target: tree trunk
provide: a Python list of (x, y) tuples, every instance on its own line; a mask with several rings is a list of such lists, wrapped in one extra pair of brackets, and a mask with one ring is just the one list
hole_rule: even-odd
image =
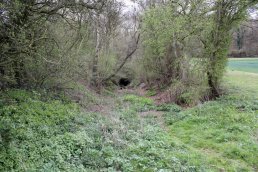
[(219, 86), (218, 83), (214, 77), (210, 72), (207, 72), (208, 82), (208, 83), (210, 90), (209, 98), (212, 99), (216, 98), (220, 96), (220, 93), (218, 89)]
[(91, 87), (95, 89), (98, 88), (98, 81), (99, 83), (98, 74), (98, 64), (100, 53), (101, 47), (100, 36), (99, 21), (100, 17), (99, 19), (99, 14), (97, 14), (96, 24), (95, 28), (96, 26), (96, 39), (95, 54), (93, 59), (92, 74), (90, 85)]
[(218, 1), (216, 6), (217, 9), (215, 17), (214, 29), (211, 33), (210, 44), (211, 46), (208, 47), (208, 53), (210, 60), (207, 71), (208, 85), (210, 89), (209, 98), (211, 99), (216, 98), (220, 96), (219, 87), (219, 85), (225, 69), (225, 62), (227, 59), (227, 47), (229, 47), (228, 39), (229, 31), (227, 28), (227, 23), (222, 19), (226, 18), (226, 11), (224, 8), (224, 3), (219, 1)]
[(14, 62), (14, 75), (16, 83), (16, 87), (19, 88), (23, 87), (23, 71), (24, 67), (23, 62), (21, 62), (17, 60), (17, 61)]

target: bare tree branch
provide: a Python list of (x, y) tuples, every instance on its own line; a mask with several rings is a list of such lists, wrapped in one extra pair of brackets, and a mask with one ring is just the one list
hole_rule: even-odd
[(115, 72), (105, 79), (101, 81), (103, 82), (103, 83), (108, 81), (112, 78), (117, 75), (117, 73), (121, 70), (128, 60), (128, 58), (129, 60), (134, 53), (135, 53), (138, 48), (138, 46), (140, 38), (140, 34), (138, 34), (136, 41), (135, 46), (126, 56), (122, 63), (120, 65), (115, 71)]

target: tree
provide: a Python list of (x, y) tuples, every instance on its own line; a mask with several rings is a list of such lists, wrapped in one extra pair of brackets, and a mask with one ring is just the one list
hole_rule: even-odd
[[(62, 67), (60, 63), (62, 51), (57, 40), (55, 38), (52, 32), (51, 27), (60, 21), (65, 22), (72, 27), (78, 29), (82, 20), (82, 16), (83, 12), (91, 10), (99, 10), (106, 4), (102, 1), (65, 1), (45, 0), (41, 1), (33, 0), (26, 1), (22, 0), (18, 0), (12, 1), (7, 0), (1, 1), (0, 8), (1, 14), (0, 18), (1, 22), (0, 28), (1, 32), (0, 36), (1, 42), (0, 71), (1, 78), (0, 82), (17, 87), (27, 87), (34, 84), (28, 80), (31, 80), (35, 81), (35, 85), (42, 85), (44, 79), (50, 75), (52, 75)], [(34, 71), (42, 67), (46, 70), (46, 74), (40, 75)], [(47, 71), (45, 66), (56, 66), (55, 70)], [(67, 49), (71, 49), (77, 41), (76, 41)]]
[(231, 32), (242, 21), (246, 18), (248, 9), (257, 4), (257, 0), (250, 0), (246, 1), (236, 0), (216, 0), (212, 1), (202, 0), (190, 0), (184, 1), (180, 0), (166, 1), (164, 5), (156, 3), (156, 6), (152, 7), (144, 13), (143, 35), (145, 50), (145, 56), (143, 60), (144, 61), (146, 74), (149, 79), (156, 83), (162, 83), (162, 86), (167, 85), (173, 85), (173, 81), (183, 81), (186, 72), (192, 65), (184, 66), (186, 59), (189, 61), (194, 58), (204, 64), (201, 67), (206, 76), (202, 77), (206, 79), (209, 87), (209, 98), (214, 98), (220, 96), (219, 88), (227, 63), (228, 50), (232, 39)]
[[(106, 56), (103, 54), (108, 54), (111, 48), (109, 44), (112, 38), (111, 37), (115, 38), (115, 34), (118, 27), (120, 23), (119, 19), (121, 14), (121, 8), (122, 4), (121, 3), (116, 1), (110, 0), (111, 1), (107, 1), (105, 7), (100, 11), (94, 11), (92, 15), (94, 21), (92, 21), (95, 35), (95, 51), (93, 56), (92, 67), (92, 75), (90, 81), (90, 86), (93, 88), (97, 88), (97, 90), (99, 90), (99, 86), (104, 83), (103, 82), (104, 78), (99, 77), (101, 71), (99, 69), (99, 64), (100, 56)], [(114, 51), (113, 48), (112, 51)]]
[(144, 63), (146, 70), (153, 74), (153, 76), (150, 80), (156, 81), (157, 80), (161, 83), (168, 86), (175, 80), (180, 80), (184, 69), (181, 65), (184, 61), (185, 57), (190, 58), (199, 57), (200, 54), (195, 53), (198, 49), (194, 48), (192, 42), (195, 41), (195, 45), (200, 46), (199, 35), (202, 35), (203, 30), (207, 29), (207, 19), (203, 16), (207, 13), (203, 6), (202, 1), (198, 0), (186, 1), (179, 1), (172, 1), (163, 5), (158, 6), (147, 11), (144, 16), (143, 23), (143, 33), (145, 49), (145, 54)]
[(221, 80), (225, 71), (227, 63), (228, 48), (229, 48), (232, 39), (230, 33), (233, 28), (237, 26), (240, 22), (244, 20), (247, 14), (247, 9), (257, 4), (258, 0), (249, 0), (245, 1), (239, 0), (215, 0), (211, 10), (212, 14), (212, 24), (211, 31), (207, 34), (207, 39), (203, 41), (204, 43), (206, 57), (208, 58), (209, 62), (208, 61), (207, 72), (208, 82), (210, 89), (210, 97), (218, 97), (220, 94), (219, 88)]

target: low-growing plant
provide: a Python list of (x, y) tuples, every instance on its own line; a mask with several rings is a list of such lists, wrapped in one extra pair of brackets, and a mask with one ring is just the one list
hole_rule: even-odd
[[(92, 113), (80, 111), (77, 105), (71, 103), (67, 103), (57, 100), (41, 101), (40, 97), (28, 96), (28, 100), (10, 105), (6, 105), (0, 108), (0, 171), (141, 171), (180, 170), (187, 171), (201, 168), (205, 162), (204, 158), (179, 144), (174, 142), (170, 137), (155, 121), (155, 119), (146, 120), (142, 120), (138, 114), (134, 104), (129, 105), (134, 108), (127, 108), (119, 109), (108, 116), (97, 113)], [(152, 105), (152, 102), (148, 99), (132, 96), (126, 99), (136, 103)], [(31, 92), (22, 91), (20, 94), (33, 95)], [(189, 153), (182, 154), (184, 151)]]
[(130, 102), (137, 111), (141, 111), (142, 112), (151, 110), (155, 109), (156, 106), (155, 106), (154, 102), (155, 101), (149, 98), (139, 96), (131, 94), (127, 94), (129, 95), (125, 95), (123, 99), (126, 102)]
[(146, 96), (155, 96), (157, 93), (155, 90), (151, 89), (152, 90), (148, 90), (146, 94)]
[(155, 102), (151, 99), (144, 97), (142, 97), (134, 95), (127, 95), (125, 96), (124, 97), (124, 101), (126, 101), (136, 104), (151, 105), (155, 104), (153, 103)]
[(162, 105), (158, 105), (156, 108), (157, 111), (174, 112), (179, 112), (183, 109), (181, 107), (175, 104), (160, 104)]

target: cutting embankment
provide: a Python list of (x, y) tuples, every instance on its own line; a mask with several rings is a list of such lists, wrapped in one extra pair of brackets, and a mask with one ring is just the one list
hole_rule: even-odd
[(151, 98), (140, 96), (133, 92), (113, 93), (107, 92), (105, 96), (101, 97), (94, 95), (88, 97), (95, 97), (94, 101), (95, 105), (83, 109), (77, 104), (60, 96), (49, 96), (44, 93), (19, 90), (11, 90), (1, 93), (0, 114), (0, 171), (111, 171), (158, 171), (162, 170), (173, 171), (258, 171), (258, 125), (257, 121), (258, 113), (258, 74), (236, 71), (229, 71), (225, 78), (225, 87), (229, 92), (215, 101), (210, 101), (192, 108), (185, 109), (173, 104), (166, 104), (156, 105)]

